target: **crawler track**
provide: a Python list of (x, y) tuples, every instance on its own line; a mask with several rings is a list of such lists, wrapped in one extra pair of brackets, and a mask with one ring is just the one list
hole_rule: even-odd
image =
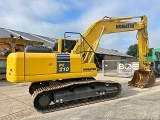
[[(35, 109), (36, 109), (41, 112), (45, 113), (48, 112), (52, 112), (66, 109), (91, 104), (104, 101), (111, 100), (115, 99), (119, 97), (121, 93), (121, 89), (122, 89), (120, 84), (116, 82), (109, 81), (105, 82), (107, 81), (88, 80), (90, 81), (82, 80), (84, 81), (80, 80), (82, 81), (72, 81), (61, 83), (61, 85), (57, 85), (49, 86), (42, 87), (34, 91), (34, 93), (32, 94), (34, 101), (33, 99)], [(59, 102), (57, 103), (53, 102), (53, 99), (52, 99), (52, 103), (47, 106), (48, 107), (43, 107), (39, 106), (38, 101), (40, 97), (47, 93), (53, 93), (53, 95), (55, 91), (70, 87), (75, 86), (80, 86), (89, 85), (91, 84), (105, 84), (107, 89), (108, 89), (105, 94), (97, 96), (89, 97), (87, 98), (77, 99), (65, 102)]]

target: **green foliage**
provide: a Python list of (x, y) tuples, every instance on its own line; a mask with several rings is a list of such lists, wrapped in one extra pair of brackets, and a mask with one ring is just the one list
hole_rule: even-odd
[(137, 58), (138, 56), (138, 44), (134, 44), (134, 45), (129, 46), (128, 51), (127, 50), (126, 54), (133, 56)]
[[(129, 46), (128, 51), (127, 50), (126, 54), (133, 56), (137, 58), (138, 56), (138, 44), (134, 44), (134, 45)], [(152, 50), (155, 48), (149, 48), (149, 51), (148, 56), (152, 56)]]

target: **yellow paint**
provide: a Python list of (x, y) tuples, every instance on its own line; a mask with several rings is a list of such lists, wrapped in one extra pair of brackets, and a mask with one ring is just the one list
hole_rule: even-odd
[[(96, 68), (95, 64), (93, 63), (81, 64), (81, 56), (78, 54), (71, 54), (70, 57), (70, 69), (71, 69), (69, 73), (57, 73), (57, 61), (56, 54), (54, 53), (26, 53), (21, 52), (17, 53), (13, 53), (9, 54), (7, 61), (7, 80), (11, 82), (33, 82), (44, 81), (61, 79), (78, 78), (91, 77), (91, 76), (95, 77), (97, 75), (97, 71), (96, 70), (86, 71), (83, 72), (83, 67), (86, 68)], [(12, 75), (9, 74), (9, 73), (12, 68)], [(62, 67), (64, 67), (64, 64), (61, 64)]]

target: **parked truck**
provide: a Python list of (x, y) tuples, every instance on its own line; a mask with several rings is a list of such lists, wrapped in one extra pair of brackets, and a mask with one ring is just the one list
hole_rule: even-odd
[(18, 38), (14, 38), (12, 34), (11, 37), (5, 38), (0, 38), (0, 80), (4, 80), (5, 79), (6, 69), (6, 60), (8, 55), (13, 52), (23, 52), (26, 45), (29, 45), (36, 46), (45, 44), (42, 42), (35, 41), (23, 39), (21, 36)]

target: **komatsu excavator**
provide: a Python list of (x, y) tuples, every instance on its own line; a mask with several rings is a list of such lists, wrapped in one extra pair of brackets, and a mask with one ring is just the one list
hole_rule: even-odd
[[(68, 39), (66, 36), (67, 33), (71, 33), (73, 32), (66, 32), (64, 38), (58, 40), (53, 50), (45, 47), (37, 47), (27, 46), (24, 52), (10, 53), (7, 59), (7, 80), (15, 83), (32, 82), (29, 88), (29, 92), (33, 97), (33, 103), (35, 108), (40, 111), (54, 111), (67, 108), (93, 103), (106, 100), (115, 99), (119, 97), (122, 89), (121, 85), (117, 82), (102, 80), (98, 81), (93, 78), (97, 75), (97, 69), (95, 64), (93, 60), (95, 52), (99, 44), (99, 41), (102, 35), (106, 34), (122, 32), (138, 30), (138, 34), (139, 66), (140, 64), (139, 70), (135, 71), (133, 79), (129, 81), (129, 85), (141, 87), (152, 87), (155, 83), (155, 77), (153, 73), (149, 68), (150, 63), (146, 61), (146, 55), (148, 52), (148, 41), (147, 22), (147, 18), (144, 14), (144, 16), (134, 17), (122, 17), (118, 18), (114, 17), (105, 17), (91, 25), (86, 32), (82, 35), (78, 33), (73, 34), (77, 34), (81, 35), (75, 40)], [(140, 18), (140, 22), (134, 22), (130, 21), (134, 18)]]

